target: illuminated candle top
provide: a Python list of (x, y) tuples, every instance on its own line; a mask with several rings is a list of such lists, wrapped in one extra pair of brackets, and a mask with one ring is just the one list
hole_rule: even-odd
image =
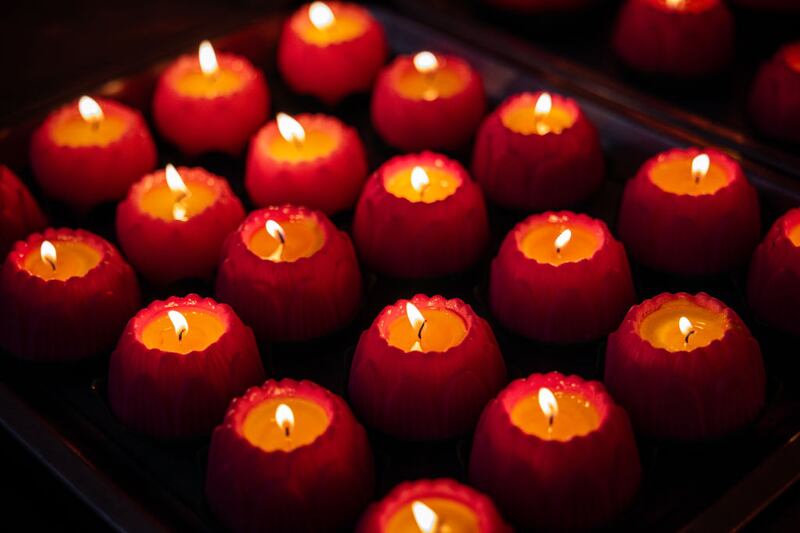
[(436, 495), (432, 495), (415, 499), (400, 506), (389, 518), (383, 533), (479, 533), (481, 529), (478, 517), (474, 510), (467, 505), (455, 499)]
[(277, 113), (275, 121), (279, 135), (273, 135), (265, 149), (273, 159), (283, 162), (296, 163), (310, 161), (330, 155), (339, 146), (339, 138), (328, 129), (323, 127), (313, 127), (307, 128), (296, 118), (284, 113)]
[(324, 245), (324, 234), (319, 225), (313, 217), (289, 217), (284, 220), (267, 219), (263, 227), (252, 234), (247, 244), (248, 248), (260, 258), (274, 262), (291, 262), (314, 255)]
[(299, 397), (277, 397), (265, 400), (251, 408), (244, 421), (243, 434), (249, 442), (267, 452), (279, 451), (290, 451), (311, 443), (326, 431), (331, 422), (327, 411), (319, 404), (312, 400)]
[(682, 195), (699, 196), (713, 194), (728, 185), (732, 178), (725, 168), (713, 162), (707, 154), (702, 153), (692, 157), (686, 154), (672, 152), (668, 157), (661, 157), (650, 171), (650, 178), (653, 183), (666, 192)]
[(591, 257), (601, 248), (603, 241), (602, 231), (596, 228), (580, 222), (553, 215), (546, 218), (533, 219), (529, 225), (518, 235), (518, 245), (520, 250), (527, 258), (556, 266), (566, 263), (574, 263)]
[(659, 308), (644, 317), (639, 326), (639, 334), (641, 338), (648, 341), (652, 346), (672, 352), (692, 351), (697, 348), (706, 346), (717, 340), (722, 339), (729, 327), (729, 323), (725, 314), (707, 308), (684, 298), (676, 298), (665, 303)]
[(213, 178), (204, 173), (197, 172), (200, 169), (183, 169), (192, 179), (186, 180), (179, 170), (171, 164), (167, 164), (164, 170), (163, 182), (159, 176), (151, 182), (152, 184), (141, 196), (138, 203), (139, 209), (156, 218), (170, 222), (175, 221), (184, 222), (201, 213), (218, 199), (219, 193), (218, 188), (213, 186)]
[(326, 30), (335, 23), (335, 15), (328, 5), (320, 1), (315, 1), (310, 4), (309, 9), (309, 18), (313, 26), (319, 30)]
[(421, 310), (411, 302), (406, 302), (405, 315), (398, 316), (390, 323), (386, 335), (387, 342), (392, 346), (407, 352), (441, 352), (458, 345), (463, 341), (467, 334), (467, 327), (462, 317), (454, 311), (444, 308), (426, 308)]
[(178, 92), (184, 95), (199, 98), (213, 98), (230, 94), (237, 91), (243, 84), (243, 77), (236, 72), (220, 65), (215, 50), (209, 41), (203, 40), (198, 47), (197, 65), (196, 70), (189, 70), (176, 80), (176, 88)]
[(546, 387), (541, 387), (535, 395), (528, 395), (524, 396), (514, 404), (510, 411), (510, 416), (512, 423), (526, 433), (548, 440), (567, 441), (574, 437), (586, 435), (599, 427), (600, 423), (600, 417), (595, 407), (578, 392), (554, 391)]
[(187, 306), (170, 309), (157, 314), (145, 324), (140, 333), (141, 342), (149, 349), (158, 350), (184, 355), (192, 352), (205, 350), (219, 339), (226, 330), (226, 325), (221, 317), (209, 309), (198, 307)]
[(442, 160), (436, 160), (433, 165), (415, 165), (409, 166), (387, 176), (384, 180), (384, 186), (386, 190), (395, 196), (414, 202), (432, 203), (443, 200), (454, 194), (462, 183), (461, 177), (446, 169)]
[(447, 98), (462, 91), (466, 85), (469, 73), (460, 68), (451, 65), (441, 57), (429, 51), (421, 51), (413, 56), (406, 66), (398, 68), (394, 84), (397, 91), (406, 98), (417, 100), (431, 101), (441, 98)]
[(125, 121), (115, 114), (106, 115), (97, 101), (88, 96), (81, 96), (77, 106), (78, 113), (73, 115), (65, 114), (58, 119), (52, 130), (53, 139), (58, 145), (73, 147), (96, 146), (106, 146), (118, 140), (128, 130)]
[(352, 40), (357, 38), (364, 34), (370, 22), (367, 13), (358, 6), (353, 6), (349, 4), (331, 3), (330, 5), (321, 1), (314, 1), (308, 7), (307, 16), (296, 16), (292, 18), (291, 23), (294, 30), (305, 41), (322, 47)]
[(523, 135), (533, 135), (560, 134), (574, 124), (577, 119), (578, 113), (577, 108), (559, 97), (555, 98), (549, 92), (543, 92), (538, 94), (526, 93), (515, 98), (502, 110), (501, 119), (506, 128)]
[(23, 265), (26, 271), (45, 280), (58, 280), (62, 281), (70, 278), (83, 276), (100, 263), (102, 257), (100, 251), (86, 243), (76, 239), (59, 239), (53, 241), (43, 240), (38, 249), (31, 250), (25, 258)]

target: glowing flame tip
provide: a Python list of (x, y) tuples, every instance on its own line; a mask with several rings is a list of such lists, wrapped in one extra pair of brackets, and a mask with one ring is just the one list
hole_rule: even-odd
[(319, 1), (314, 1), (309, 7), (309, 19), (314, 27), (320, 30), (324, 30), (331, 26), (335, 21), (335, 15), (329, 6), (323, 2)]
[(570, 242), (572, 235), (572, 231), (569, 229), (564, 229), (558, 236), (554, 242), (555, 249), (560, 252), (562, 248), (563, 248)]
[(415, 191), (420, 192), (429, 185), (430, 181), (429, 177), (427, 173), (423, 167), (419, 166), (415, 166), (412, 170), (410, 179), (412, 187)]
[(216, 55), (213, 47), (209, 40), (204, 40), (199, 44), (198, 55), (200, 68), (203, 74), (210, 75), (215, 73), (219, 69)]
[(295, 422), (293, 411), (287, 404), (282, 403), (277, 406), (275, 413), (275, 420), (277, 425), (284, 430), (287, 437), (290, 433), (293, 430)]
[(710, 157), (706, 154), (701, 154), (693, 158), (691, 166), (692, 177), (696, 180), (700, 180), (706, 176), (709, 170), (710, 166)]
[(301, 143), (305, 142), (306, 134), (302, 125), (293, 117), (285, 113), (278, 113), (276, 116), (277, 127), (282, 138), (288, 142), (292, 142)]
[(53, 244), (47, 240), (43, 240), (40, 246), (40, 256), (43, 262), (48, 263), (55, 271), (57, 258), (57, 253), (55, 248)]
[(426, 74), (435, 71), (439, 65), (437, 57), (432, 53), (428, 51), (423, 51), (416, 54), (413, 58), (413, 63), (416, 70), (421, 73)]
[(538, 397), (539, 405), (545, 416), (552, 419), (558, 414), (558, 404), (555, 396), (550, 389), (543, 387), (539, 389)]
[(416, 523), (422, 533), (432, 533), (437, 529), (438, 517), (434, 510), (420, 500), (414, 500), (411, 505), (413, 515)]
[(80, 97), (78, 104), (79, 113), (86, 122), (93, 124), (100, 122), (104, 118), (104, 114), (97, 101), (90, 97), (85, 95)]
[(176, 310), (168, 310), (168, 317), (172, 324), (179, 341), (180, 341), (189, 329), (188, 322), (183, 314)]
[(534, 110), (534, 113), (537, 118), (540, 118), (548, 115), (552, 108), (552, 98), (550, 94), (546, 92), (541, 93), (536, 102)]

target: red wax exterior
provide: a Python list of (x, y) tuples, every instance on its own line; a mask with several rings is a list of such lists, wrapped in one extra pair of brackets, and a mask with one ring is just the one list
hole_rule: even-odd
[[(395, 157), (384, 163), (368, 180), (357, 203), (353, 225), (353, 236), (362, 261), (371, 269), (397, 278), (417, 278), (441, 276), (465, 270), (479, 259), (488, 242), (489, 230), (485, 203), (480, 189), (458, 162), (430, 152)], [(433, 203), (415, 202), (398, 197), (387, 191), (384, 182), (400, 170), (417, 165), (439, 165), (460, 178), (461, 184), (451, 196)]]
[(555, 12), (580, 10), (593, 5), (597, 3), (597, 0), (486, 0), (486, 3), (505, 9), (511, 10), (523, 13)]
[(216, 56), (219, 68), (235, 72), (242, 80), (242, 85), (234, 92), (209, 98), (183, 95), (176, 88), (177, 81), (188, 73), (200, 70), (197, 54), (181, 56), (163, 72), (157, 84), (153, 99), (153, 117), (158, 131), (165, 139), (174, 144), (185, 154), (194, 156), (204, 152), (215, 151), (238, 155), (253, 134), (267, 119), (270, 103), (269, 91), (263, 74), (244, 57), (218, 52)]
[[(564, 211), (533, 215), (517, 225), (506, 237), (491, 267), (489, 297), (492, 313), (506, 327), (529, 338), (548, 343), (569, 343), (596, 340), (608, 334), (617, 326), (627, 310), (636, 300), (626, 253), (622, 245), (612, 236), (605, 223), (587, 216)], [(577, 262), (566, 263), (556, 266), (525, 257), (519, 246), (527, 228), (537, 220), (554, 217), (593, 227), (599, 237), (600, 247), (592, 256)]]
[(126, 199), (117, 206), (116, 229), (120, 246), (137, 271), (153, 283), (163, 285), (185, 278), (210, 279), (217, 265), (224, 240), (235, 229), (245, 216), (244, 209), (225, 179), (198, 168), (179, 167), (178, 171), (185, 183), (201, 182), (216, 192), (217, 200), (201, 212), (184, 221), (166, 221), (151, 215), (140, 208), (141, 199), (153, 186), (164, 186), (166, 180), (164, 170), (160, 170), (144, 177), (132, 186)]
[(98, 204), (122, 198), (134, 181), (154, 168), (156, 163), (156, 148), (143, 118), (138, 111), (111, 100), (95, 98), (105, 115), (120, 117), (127, 125), (126, 131), (119, 139), (105, 146), (90, 146), (74, 147), (57, 145), (53, 139), (53, 127), (70, 115), (80, 117), (77, 101), (66, 105), (52, 113), (34, 133), (31, 139), (30, 154), (32, 168), (37, 181), (45, 194), (78, 210), (85, 211)]
[[(702, 292), (694, 296), (683, 293), (675, 295), (664, 293), (632, 308), (618, 330), (608, 337), (604, 380), (610, 392), (627, 410), (636, 428), (658, 438), (689, 440), (718, 437), (744, 426), (756, 417), (765, 402), (765, 374), (759, 346), (737, 314), (721, 302)], [(686, 298), (702, 306), (727, 314), (730, 326), (724, 337), (706, 346), (683, 352), (671, 352), (654, 346), (640, 337), (638, 332), (641, 321), (665, 302), (676, 297)]]
[(575, 101), (552, 93), (553, 105), (570, 108), (577, 116), (574, 124), (560, 133), (535, 134), (525, 135), (511, 130), (504, 125), (501, 117), (506, 108), (516, 105), (520, 99), (530, 100), (530, 105), (534, 106), (541, 93), (522, 93), (510, 97), (485, 119), (478, 132), (473, 155), (473, 172), (476, 179), (491, 200), (504, 207), (516, 209), (535, 210), (562, 208), (580, 204), (601, 186), (605, 172), (605, 167), (602, 149), (596, 129), (583, 113)]
[(727, 65), (732, 57), (734, 45), (734, 18), (722, 0), (686, 0), (685, 8), (677, 9), (668, 7), (665, 0), (628, 0), (621, 9), (613, 37), (613, 45), (619, 57), (632, 68), (646, 73), (678, 77), (694, 77), (714, 73)]
[[(245, 322), (252, 327), (259, 339), (275, 341), (301, 341), (325, 335), (343, 327), (353, 319), (359, 307), (362, 293), (362, 281), (354, 249), (347, 234), (337, 229), (323, 213), (289, 205), (262, 209), (251, 213), (234, 233), (229, 234), (223, 247), (216, 284), (216, 296), (231, 305)], [(291, 262), (275, 262), (260, 258), (247, 247), (251, 234), (263, 227), (268, 217), (279, 223), (293, 215), (314, 217), (323, 230), (325, 240), (323, 246), (314, 255)]]
[[(784, 46), (770, 61), (764, 64), (760, 69), (750, 94), (749, 103), (750, 118), (760, 131), (772, 137), (800, 143), (800, 42)], [(790, 66), (790, 58), (793, 54), (792, 61), (795, 67)]]
[(0, 257), (6, 257), (14, 242), (25, 237), (31, 233), (42, 229), (47, 223), (44, 215), (33, 197), (25, 186), (9, 168), (0, 163)]
[[(250, 386), (263, 382), (265, 376), (252, 330), (243, 324), (229, 306), (192, 294), (184, 298), (172, 297), (164, 301), (155, 301), (137, 313), (128, 323), (110, 359), (108, 389), (110, 405), (115, 415), (128, 427), (156, 438), (167, 439), (191, 437), (206, 434), (221, 420), (231, 399), (242, 393)], [(199, 308), (207, 310), (224, 322), (226, 329), (220, 338), (204, 350), (183, 354), (147, 348), (141, 339), (142, 332), (150, 321), (171, 309), (181, 309)]]
[[(585, 529), (607, 523), (630, 503), (636, 492), (641, 474), (638, 452), (626, 412), (612, 400), (600, 382), (555, 373), (537, 374), (513, 382), (488, 404), (481, 417), (473, 442), (469, 468), (470, 482), (493, 498), (504, 514), (520, 527), (543, 529)], [(510, 410), (524, 396), (536, 395), (542, 386), (557, 391), (580, 393), (596, 408), (601, 422), (597, 429), (583, 436), (577, 436), (567, 441), (548, 440), (526, 433), (511, 422)]]
[(321, 129), (338, 139), (338, 145), (330, 155), (299, 163), (278, 161), (271, 156), (268, 150), (272, 140), (280, 135), (276, 122), (272, 121), (259, 130), (249, 148), (245, 178), (245, 183), (249, 196), (256, 206), (269, 206), (290, 203), (320, 210), (329, 215), (350, 209), (355, 203), (368, 172), (366, 153), (356, 130), (344, 124), (334, 117), (316, 114), (303, 114), (294, 117), (306, 129)]
[(410, 482), (404, 482), (396, 486), (380, 501), (371, 505), (362, 517), (356, 529), (356, 533), (384, 533), (390, 520), (403, 506), (410, 505), (413, 501), (429, 498), (443, 498), (458, 502), (468, 507), (477, 516), (479, 531), (483, 533), (511, 533), (512, 529), (503, 520), (492, 501), (485, 495), (468, 486), (459, 483), (451, 479), (444, 478), (432, 480), (421, 480)]
[(800, 336), (800, 247), (792, 243), (788, 236), (790, 230), (800, 225), (800, 208), (795, 208), (777, 220), (754, 253), (750, 268), (747, 291), (750, 305), (761, 319), (773, 326)]
[[(7, 257), (0, 274), (0, 345), (18, 357), (40, 361), (62, 361), (86, 358), (111, 349), (127, 321), (138, 309), (140, 302), (139, 290), (134, 272), (112, 245), (98, 236), (82, 230), (58, 229), (47, 228), (44, 232), (32, 234), (24, 241), (17, 242)], [(60, 236), (69, 236), (87, 243), (101, 252), (101, 261), (83, 277), (72, 277), (65, 280), (45, 280), (29, 273), (23, 266), (24, 259), (32, 249), (38, 251), (43, 240), (56, 241)]]
[(410, 301), (423, 311), (427, 308), (446, 308), (461, 316), (467, 328), (467, 335), (461, 343), (443, 352), (406, 352), (387, 343), (389, 328), (393, 321), (405, 317), (407, 300), (400, 300), (384, 309), (360, 338), (351, 367), (349, 383), (349, 396), (354, 409), (367, 424), (395, 437), (412, 440), (431, 440), (451, 438), (468, 433), (473, 429), (484, 406), (506, 383), (506, 371), (500, 350), (488, 323), (474, 313), (471, 307), (459, 299), (448, 300), (441, 296), (416, 295)]
[(658, 162), (674, 157), (695, 157), (701, 153), (697, 148), (669, 150), (647, 161), (634, 178), (627, 182), (619, 212), (618, 227), (619, 235), (632, 259), (656, 270), (685, 275), (709, 275), (724, 272), (746, 263), (758, 241), (760, 232), (760, 209), (756, 191), (748, 182), (738, 163), (720, 151), (704, 150), (714, 164), (724, 167), (733, 180), (728, 185), (713, 194), (696, 196), (674, 194), (663, 190), (650, 179), (650, 171)]
[(325, 45), (319, 45), (305, 41), (298, 33), (296, 28), (304, 23), (308, 15), (308, 4), (299, 8), (286, 23), (281, 34), (278, 50), (278, 67), (285, 81), (294, 92), (312, 95), (332, 106), (349, 94), (366, 91), (370, 89), (388, 54), (388, 48), (383, 29), (364, 7), (349, 3), (325, 2), (337, 17), (346, 14), (363, 18), (367, 25), (363, 34), (351, 40)]
[[(331, 531), (351, 525), (373, 494), (374, 480), (372, 455), (365, 431), (355, 419), (343, 399), (311, 382), (286, 379), (279, 381), (268, 380), (263, 386), (251, 388), (243, 396), (233, 400), (222, 424), (215, 429), (210, 446), (206, 484), (206, 496), (211, 509), (226, 527), (236, 532), (279, 531)], [(244, 422), (250, 409), (271, 397), (295, 396), (315, 401), (327, 411), (330, 423), (326, 431), (311, 443), (288, 452), (280, 451), (268, 452), (250, 443), (243, 435)]]
[(451, 151), (466, 145), (479, 125), (485, 111), (485, 93), (480, 75), (464, 60), (455, 56), (436, 54), (440, 65), (455, 69), (466, 81), (462, 91), (448, 97), (439, 97), (432, 101), (408, 99), (396, 90), (396, 85), (402, 73), (413, 68), (413, 56), (400, 56), (380, 72), (374, 88), (371, 105), (372, 124), (386, 143), (402, 151), (416, 151), (425, 149)]

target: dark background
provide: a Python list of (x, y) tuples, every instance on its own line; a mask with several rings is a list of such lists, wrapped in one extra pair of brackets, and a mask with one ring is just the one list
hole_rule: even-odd
[[(6, 133), (6, 128), (110, 78), (176, 54), (170, 43), (203, 37), (233, 27), (284, 1), (166, 0), (80, 0), (68, 2), (14, 1), (3, 2), (0, 22), (0, 140)], [(606, 47), (618, 2), (611, 0), (582, 15), (521, 17), (498, 13), (473, 1), (429, 0), (423, 4), (388, 0), (374, 3), (402, 4), (409, 9), (429, 9), (478, 20), (532, 42), (551, 52), (562, 55), (633, 90), (697, 114), (744, 135), (757, 137), (741, 109), (757, 65), (775, 52), (780, 43), (800, 38), (800, 18), (796, 15), (767, 15), (737, 9), (737, 60), (726, 72), (712, 79), (682, 83), (649, 80), (632, 73), (619, 64)], [(7, 524), (24, 524), (24, 529), (101, 530), (104, 524), (6, 433), (0, 430), (0, 499)], [(751, 525), (754, 530), (796, 531), (800, 522), (800, 487), (792, 488)], [(798, 148), (760, 139), (776, 148), (797, 154)]]

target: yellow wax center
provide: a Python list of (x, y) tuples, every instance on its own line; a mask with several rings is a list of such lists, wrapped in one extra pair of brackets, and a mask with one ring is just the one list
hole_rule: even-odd
[(507, 107), (501, 114), (501, 119), (504, 126), (513, 131), (522, 135), (543, 134), (550, 133), (559, 134), (573, 125), (577, 118), (572, 110), (555, 102), (548, 113), (539, 115), (535, 111), (536, 100), (532, 98), (521, 98), (516, 104)]
[(331, 24), (322, 28), (315, 27), (306, 14), (301, 15), (296, 21), (295, 30), (303, 40), (309, 43), (321, 46), (349, 41), (360, 37), (366, 30), (367, 26), (367, 22), (366, 18), (355, 13), (344, 12), (341, 10), (334, 11), (335, 18)]
[(296, 217), (286, 220), (278, 221), (285, 234), (285, 242), (282, 244), (279, 238), (274, 237), (267, 232), (266, 227), (262, 227), (253, 233), (247, 245), (250, 250), (258, 256), (263, 259), (279, 262), (283, 261), (290, 262), (313, 256), (324, 244), (324, 233), (316, 221), (308, 217)]
[[(436, 527), (433, 532), (440, 533), (480, 533), (478, 515), (468, 506), (458, 501), (442, 497), (427, 497), (416, 500), (424, 504), (436, 514)], [(420, 533), (420, 526), (413, 515), (412, 502), (408, 502), (400, 507), (390, 518), (383, 533)]]
[(654, 184), (664, 191), (675, 194), (697, 196), (712, 194), (728, 185), (732, 179), (724, 169), (712, 161), (705, 176), (699, 177), (694, 176), (692, 172), (692, 164), (693, 158), (689, 156), (683, 157), (673, 157), (655, 164), (650, 171), (650, 178)]
[(582, 396), (578, 394), (555, 391), (554, 395), (558, 405), (557, 413), (553, 414), (551, 426), (550, 418), (541, 408), (537, 394), (533, 393), (522, 398), (511, 409), (510, 416), (512, 423), (526, 433), (548, 440), (567, 441), (574, 437), (585, 435), (597, 429), (600, 423), (600, 418), (596, 408)]
[(79, 115), (67, 114), (55, 123), (52, 130), (53, 141), (59, 146), (74, 147), (99, 146), (103, 147), (113, 143), (122, 137), (128, 128), (121, 116), (107, 113), (103, 118), (93, 122), (87, 121)]
[(139, 206), (142, 211), (152, 216), (166, 221), (181, 220), (186, 220), (200, 213), (210, 206), (217, 200), (218, 194), (214, 189), (202, 183), (187, 181), (186, 186), (189, 193), (185, 195), (180, 192), (173, 191), (164, 183), (159, 184), (146, 191), (141, 197)]
[[(253, 407), (247, 414), (243, 426), (244, 437), (252, 444), (268, 452), (280, 450), (289, 451), (311, 443), (326, 431), (330, 423), (328, 415), (324, 408), (315, 402), (307, 399), (295, 397), (270, 398)], [(287, 405), (291, 410), (293, 417), (293, 421), (291, 425), (284, 422), (280, 424), (276, 417), (276, 412), (280, 404)]]
[(332, 153), (338, 146), (338, 139), (329, 133), (315, 128), (304, 128), (306, 137), (304, 141), (288, 141), (278, 134), (272, 138), (267, 148), (269, 155), (277, 161), (295, 163), (314, 160), (314, 159), (326, 157)]
[(800, 223), (799, 223), (789, 230), (788, 236), (790, 240), (795, 246), (800, 247)]
[(440, 66), (431, 72), (420, 72), (410, 64), (400, 74), (396, 80), (396, 90), (407, 99), (432, 101), (438, 98), (445, 98), (450, 97), (462, 91), (466, 85), (467, 80), (459, 70), (448, 65), (444, 60), (440, 60)]
[(198, 98), (213, 98), (230, 94), (236, 92), (242, 86), (243, 82), (242, 78), (238, 73), (220, 66), (217, 71), (211, 74), (206, 74), (201, 71), (198, 64), (197, 71), (188, 71), (178, 78), (175, 83), (175, 88), (181, 95)]
[[(716, 312), (685, 299), (675, 299), (665, 303), (658, 309), (646, 316), (641, 322), (639, 329), (639, 334), (641, 338), (649, 342), (652, 346), (672, 352), (689, 351), (708, 345), (712, 342), (723, 338), (729, 326), (725, 314)], [(682, 316), (690, 321), (691, 327), (685, 330), (681, 330), (681, 320)]]
[(392, 346), (407, 352), (415, 351), (430, 352), (438, 352), (445, 351), (460, 344), (467, 335), (467, 330), (465, 322), (459, 314), (448, 309), (440, 308), (419, 308), (425, 322), (420, 331), (420, 326), (415, 327), (404, 313), (389, 324), (387, 342)]
[(46, 280), (65, 280), (72, 277), (82, 277), (101, 262), (101, 252), (88, 244), (80, 241), (69, 239), (71, 240), (50, 240), (56, 251), (56, 261), (52, 264), (42, 258), (39, 247), (35, 247), (25, 257), (23, 265), (24, 269), (33, 275)]
[(461, 179), (457, 176), (440, 167), (428, 165), (420, 166), (428, 179), (428, 184), (419, 185), (415, 188), (411, 178), (414, 167), (408, 167), (388, 177), (384, 182), (385, 189), (395, 196), (414, 202), (432, 203), (443, 200), (455, 193), (461, 183)]
[(189, 307), (173, 309), (182, 314), (188, 325), (187, 329), (179, 333), (170, 319), (166, 310), (145, 325), (141, 334), (141, 340), (148, 349), (155, 349), (182, 354), (204, 350), (217, 341), (225, 331), (225, 324), (218, 316), (208, 310)]
[[(532, 225), (522, 237), (518, 245), (523, 254), (528, 258), (539, 262), (557, 266), (565, 263), (576, 262), (592, 257), (600, 247), (600, 240), (596, 232), (580, 224), (567, 224), (546, 222), (540, 225)], [(567, 228), (571, 233), (570, 239), (564, 244), (557, 247), (557, 241)]]

